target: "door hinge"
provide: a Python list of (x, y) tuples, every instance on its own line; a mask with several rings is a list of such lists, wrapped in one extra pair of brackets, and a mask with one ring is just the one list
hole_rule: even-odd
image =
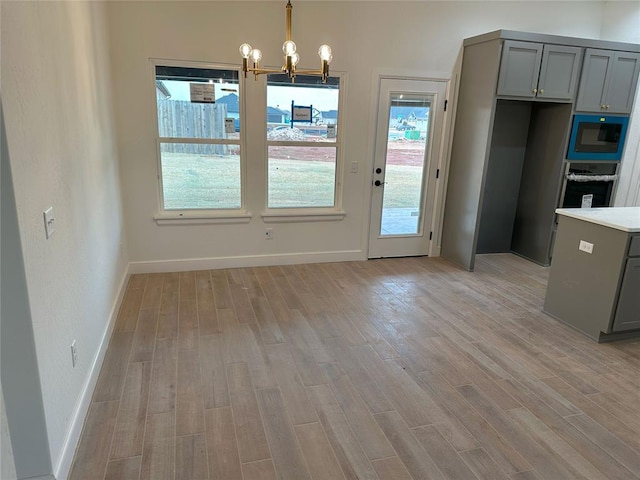
[(437, 169), (436, 174), (436, 179), (440, 178), (439, 177), (439, 171), (441, 170)]
[(444, 103), (444, 111), (447, 111), (448, 100), (445, 100)]
[(432, 240), (432, 236), (433, 232), (431, 231), (430, 230), (429, 240)]

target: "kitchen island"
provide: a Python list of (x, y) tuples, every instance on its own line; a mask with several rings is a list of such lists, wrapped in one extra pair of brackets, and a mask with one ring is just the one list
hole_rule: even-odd
[(599, 342), (640, 335), (640, 207), (617, 207), (611, 208), (576, 209), (558, 209), (558, 226), (544, 306), (544, 312), (580, 331)]

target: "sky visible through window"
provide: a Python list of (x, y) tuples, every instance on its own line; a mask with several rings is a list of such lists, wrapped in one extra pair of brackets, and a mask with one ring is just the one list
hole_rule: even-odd
[[(302, 105), (306, 106), (311, 105), (315, 108), (321, 111), (337, 110), (339, 93), (338, 89), (305, 88), (281, 86), (270, 86), (268, 90), (268, 106), (279, 108), (288, 111), (291, 107), (291, 101), (294, 100), (297, 105)], [(170, 92), (172, 100), (179, 100), (190, 101), (190, 91), (189, 82), (164, 80), (163, 83)], [(215, 95), (216, 99), (232, 93), (238, 94), (238, 84), (216, 83), (215, 84)]]
[(269, 86), (267, 102), (268, 106), (275, 107), (285, 110), (291, 109), (291, 101), (294, 100), (296, 105), (308, 106), (311, 105), (316, 109), (321, 111), (338, 110), (339, 89), (335, 89), (290, 87), (284, 86)]

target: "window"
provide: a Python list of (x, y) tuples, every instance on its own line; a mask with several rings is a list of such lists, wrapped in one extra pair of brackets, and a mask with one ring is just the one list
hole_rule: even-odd
[(268, 184), (267, 205), (269, 209), (302, 208), (336, 208), (338, 202), (337, 175), (339, 163), (338, 109), (339, 103), (340, 77), (332, 77), (323, 85), (319, 77), (297, 75), (294, 84), (286, 75), (274, 74), (267, 77), (267, 128)]
[(232, 69), (155, 65), (155, 80), (157, 103), (159, 161), (160, 165), (161, 207), (162, 211), (227, 210), (238, 210), (243, 207), (241, 146), (240, 137), (241, 120), (239, 71)]

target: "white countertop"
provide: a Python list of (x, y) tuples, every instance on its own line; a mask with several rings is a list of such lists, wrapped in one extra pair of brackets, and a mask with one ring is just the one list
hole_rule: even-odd
[(640, 207), (609, 207), (605, 208), (564, 208), (556, 209), (557, 214), (609, 227), (631, 233), (640, 232)]

